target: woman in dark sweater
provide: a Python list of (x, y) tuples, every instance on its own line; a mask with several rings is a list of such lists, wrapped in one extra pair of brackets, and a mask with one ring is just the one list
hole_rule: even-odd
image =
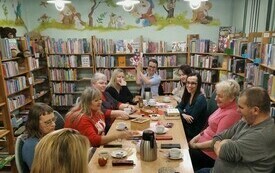
[(125, 103), (136, 104), (138, 100), (138, 97), (134, 97), (132, 93), (130, 91), (127, 86), (127, 82), (125, 80), (125, 75), (123, 70), (121, 69), (115, 69), (107, 86), (106, 91), (107, 92), (114, 98), (120, 102)]

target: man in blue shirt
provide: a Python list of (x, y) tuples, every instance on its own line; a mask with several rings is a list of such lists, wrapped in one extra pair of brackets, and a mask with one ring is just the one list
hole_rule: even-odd
[(139, 64), (137, 68), (137, 79), (136, 83), (139, 85), (141, 85), (141, 97), (142, 95), (143, 97), (145, 88), (150, 88), (151, 90), (152, 96), (158, 96), (158, 89), (161, 81), (161, 77), (157, 74), (158, 63), (156, 59), (150, 59), (148, 62), (147, 72), (148, 73), (144, 74), (141, 72), (143, 71), (141, 65)]

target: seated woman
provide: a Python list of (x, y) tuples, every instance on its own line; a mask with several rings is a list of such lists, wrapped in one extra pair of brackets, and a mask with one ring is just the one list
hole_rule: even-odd
[(214, 135), (215, 135), (230, 127), (238, 121), (240, 120), (241, 116), (239, 112), (237, 111), (238, 107), (236, 101), (240, 91), (240, 85), (234, 80), (230, 79), (225, 81), (222, 81), (216, 84), (216, 92), (217, 94), (215, 99), (219, 108), (209, 117), (208, 122), (208, 127), (195, 137), (189, 142), (190, 146), (189, 153), (190, 151), (190, 156), (192, 161), (193, 167), (195, 171), (205, 167), (213, 167), (215, 160), (217, 157), (215, 153), (211, 148), (211, 141)]
[(102, 101), (101, 97), (101, 92), (97, 88), (89, 87), (85, 89), (80, 97), (80, 101), (67, 113), (65, 120), (65, 128), (72, 128), (78, 130), (82, 135), (87, 136), (90, 142), (93, 147), (97, 147), (103, 144), (105, 144), (118, 139), (124, 139), (129, 137), (132, 135), (131, 132), (124, 131), (122, 132), (118, 132), (112, 135), (109, 134), (105, 135), (105, 126), (106, 128), (105, 119), (109, 116), (113, 115), (104, 115), (101, 110)]
[(207, 120), (207, 104), (205, 96), (201, 93), (201, 83), (202, 85), (201, 77), (199, 73), (192, 73), (190, 74), (189, 74), (186, 80), (186, 85), (183, 96), (181, 101), (177, 106), (182, 116), (181, 116), (186, 136), (186, 137), (188, 141), (198, 134), (203, 128), (204, 127)]
[(31, 168), (34, 156), (34, 151), (37, 144), (42, 137), (51, 132), (54, 131), (55, 127), (55, 121), (56, 119), (54, 115), (53, 110), (51, 107), (44, 103), (42, 103), (36, 102), (32, 107), (29, 112), (28, 118), (26, 122), (26, 129), (27, 137), (24, 142), (22, 149), (22, 154), (23, 160), (27, 165), (30, 171)]
[(136, 110), (135, 106), (128, 104), (122, 103), (118, 101), (114, 98), (107, 92), (104, 90), (106, 90), (107, 78), (104, 74), (98, 72), (94, 74), (91, 80), (91, 82), (92, 86), (98, 89), (99, 89), (102, 94), (101, 96), (102, 102), (102, 112), (107, 116), (106, 123), (106, 132), (108, 131), (112, 123), (113, 119), (109, 119), (113, 117), (118, 117), (123, 119), (127, 119), (129, 118), (129, 114), (123, 110), (125, 109), (123, 108), (131, 108), (133, 112), (134, 111), (137, 111)]
[(191, 73), (192, 73), (192, 70), (190, 66), (188, 65), (181, 65), (178, 70), (178, 75), (180, 76), (180, 80), (177, 84), (177, 87), (173, 89), (172, 93), (173, 95), (173, 97), (178, 103), (181, 102), (181, 101), (185, 87), (186, 81), (187, 76)]
[(124, 71), (121, 69), (115, 69), (112, 74), (111, 78), (107, 86), (106, 90), (112, 97), (117, 99), (117, 101), (124, 103), (137, 104), (139, 97), (134, 97), (130, 91), (127, 86), (127, 81), (126, 83), (125, 78)]
[(89, 141), (85, 136), (81, 135), (78, 131), (72, 129), (68, 129), (64, 128), (66, 129), (61, 129), (54, 132), (50, 133), (43, 138), (37, 145), (35, 152), (33, 165), (30, 173), (51, 173), (55, 172), (62, 173), (89, 173), (88, 160)]

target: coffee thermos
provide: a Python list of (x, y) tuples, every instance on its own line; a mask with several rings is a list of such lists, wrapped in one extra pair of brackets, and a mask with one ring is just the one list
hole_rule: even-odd
[(144, 88), (143, 99), (145, 99), (147, 102), (147, 104), (152, 97), (151, 88)]
[(154, 132), (151, 130), (146, 130), (143, 132), (142, 139), (140, 145), (140, 152), (141, 160), (146, 161), (153, 161), (157, 159), (157, 145)]

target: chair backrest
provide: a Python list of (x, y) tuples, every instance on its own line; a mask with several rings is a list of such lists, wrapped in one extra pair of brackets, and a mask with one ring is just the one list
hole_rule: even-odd
[(30, 172), (28, 167), (26, 163), (23, 161), (22, 150), (24, 143), (24, 139), (28, 136), (25, 134), (21, 134), (21, 135), (17, 137), (15, 147), (15, 159), (16, 165), (18, 172), (19, 173), (28, 173)]
[(210, 116), (213, 112), (217, 110), (218, 108), (217, 104), (215, 100), (216, 94), (216, 90), (214, 90), (212, 94), (211, 95), (211, 96), (207, 102), (207, 115)]
[(58, 111), (55, 110), (53, 111), (56, 118), (56, 123), (55, 121), (56, 127), (55, 125), (55, 130), (62, 129), (64, 127), (65, 121), (63, 117)]

